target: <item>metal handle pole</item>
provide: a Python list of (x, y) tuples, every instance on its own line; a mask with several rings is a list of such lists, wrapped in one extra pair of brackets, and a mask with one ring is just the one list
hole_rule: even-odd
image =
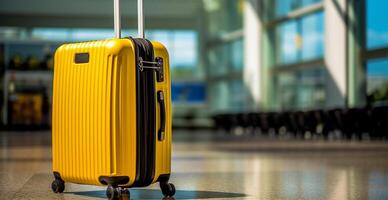
[(121, 38), (121, 30), (120, 13), (120, 0), (114, 0), (114, 27), (115, 37), (117, 38)]
[(144, 32), (144, 22), (143, 5), (143, 0), (138, 0), (138, 36), (139, 38), (143, 38), (145, 37)]

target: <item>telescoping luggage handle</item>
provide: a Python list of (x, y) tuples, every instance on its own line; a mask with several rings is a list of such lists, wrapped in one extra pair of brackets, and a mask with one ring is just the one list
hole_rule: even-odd
[[(115, 37), (117, 38), (121, 38), (121, 32), (120, 7), (120, 0), (114, 0), (114, 27)], [(140, 38), (144, 38), (144, 23), (143, 4), (143, 0), (139, 0), (137, 1), (138, 9), (138, 37)]]
[[(154, 61), (144, 61), (140, 56), (138, 63), (139, 70), (142, 71), (145, 69), (151, 69), (156, 71), (157, 75), (157, 81), (160, 82), (164, 81), (163, 60), (161, 57), (157, 57)], [(120, 9), (120, 0), (114, 0), (114, 25), (115, 37), (117, 38), (121, 38), (121, 30)], [(143, 38), (145, 37), (144, 32), (144, 21), (143, 4), (143, 0), (138, 0), (138, 36), (139, 38)]]

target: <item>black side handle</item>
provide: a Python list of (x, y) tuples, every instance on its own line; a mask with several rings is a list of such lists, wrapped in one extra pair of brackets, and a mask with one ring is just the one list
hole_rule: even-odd
[(157, 94), (157, 98), (160, 105), (160, 128), (158, 132), (158, 139), (159, 141), (163, 141), (165, 137), (165, 130), (166, 116), (165, 103), (164, 99), (164, 95), (163, 91), (158, 91)]

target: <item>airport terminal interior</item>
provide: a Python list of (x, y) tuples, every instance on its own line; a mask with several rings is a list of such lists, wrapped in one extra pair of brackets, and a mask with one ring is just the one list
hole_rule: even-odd
[[(168, 49), (171, 78), (172, 122), (172, 150), (170, 182), (175, 185), (176, 191), (174, 197), (165, 198), (158, 185), (130, 188), (130, 197), (123, 194), (122, 199), (311, 199), (333, 200), (388, 199), (388, 11), (388, 1), (374, 0), (144, 0), (145, 37), (150, 40), (160, 41)], [(54, 63), (54, 52), (61, 44), (114, 38), (113, 0), (0, 0), (0, 199), (106, 199), (106, 186), (98, 186), (67, 183), (64, 193), (53, 193), (51, 186), (53, 180), (52, 117)], [(137, 0), (121, 0), (122, 37), (137, 37)]]

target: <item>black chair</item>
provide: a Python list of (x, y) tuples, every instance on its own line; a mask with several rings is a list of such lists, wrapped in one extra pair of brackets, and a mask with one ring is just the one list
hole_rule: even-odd
[(327, 139), (329, 138), (330, 133), (332, 133), (336, 130), (337, 130), (336, 124), (331, 117), (330, 112), (329, 110), (323, 110), (322, 113), (322, 133), (324, 138)]
[(317, 120), (315, 116), (315, 111), (313, 110), (309, 110), (311, 111), (306, 111), (303, 116), (304, 118), (304, 130), (305, 132), (309, 132), (310, 134), (315, 135), (318, 124)]
[(213, 122), (214, 125), (214, 129), (221, 129), (221, 123), (222, 125), (221, 120), (220, 114), (219, 116), (218, 114), (216, 115), (211, 116), (211, 118)]
[(270, 121), (268, 113), (263, 112), (258, 114), (259, 122), (260, 129), (261, 133), (266, 134), (268, 134), (270, 129), (271, 129), (270, 125)]
[(325, 118), (324, 110), (320, 109), (319, 110), (315, 110), (313, 114), (316, 122), (316, 133), (321, 135), (325, 138), (324, 130), (324, 126)]
[(297, 113), (295, 112), (287, 112), (286, 115), (287, 113), (287, 118), (289, 131), (293, 134), (294, 137), (297, 136), (299, 129), (298, 131), (299, 126), (298, 128), (297, 117)]
[(284, 135), (292, 131), (292, 127), (290, 123), (289, 116), (289, 112), (285, 111), (284, 112), (280, 112), (276, 113), (273, 114), (273, 118), (274, 120), (273, 125), (275, 129), (275, 131), (278, 135), (282, 134)]
[(306, 126), (304, 112), (300, 111), (298, 111), (293, 113), (293, 117), (296, 124), (296, 131), (295, 136), (299, 138), (301, 137), (303, 138), (306, 131)]
[(352, 108), (348, 109), (343, 109), (342, 112), (342, 121), (343, 125), (342, 128), (342, 132), (346, 140), (347, 139), (351, 139), (353, 134), (357, 131), (358, 127), (358, 122), (357, 124), (358, 118), (358, 114), (356, 108)]
[(371, 113), (372, 117), (372, 119), (374, 122), (374, 128), (372, 132), (372, 137), (374, 138), (383, 139), (387, 139), (388, 137), (388, 106), (380, 106), (372, 109)]
[(344, 111), (341, 109), (332, 109), (327, 111), (329, 120), (330, 120), (332, 124), (333, 132), (335, 131), (339, 131), (343, 134), (347, 134), (344, 132), (346, 132), (343, 121), (343, 115)]
[(230, 113), (228, 114), (227, 115), (228, 121), (230, 125), (231, 129), (231, 132), (229, 133), (235, 133), (232, 131), (237, 130), (235, 129), (239, 127), (238, 114), (236, 113)]
[(282, 126), (282, 123), (280, 117), (281, 116), (280, 113), (274, 112), (270, 112), (269, 114), (268, 112), (268, 117), (270, 128), (273, 134), (278, 135), (279, 131)]
[(350, 108), (349, 110), (348, 108), (344, 114), (344, 119), (345, 129), (347, 136), (348, 139), (354, 136), (358, 139), (362, 139), (363, 134), (370, 132), (369, 128), (372, 121), (372, 119), (371, 112), (366, 108)]
[(360, 116), (360, 128), (361, 134), (367, 133), (369, 136), (370, 137), (372, 136), (372, 132), (374, 124), (372, 113), (372, 109), (369, 107), (365, 107), (364, 109), (363, 107)]
[(322, 137), (326, 139), (328, 135), (328, 130), (325, 129), (326, 118), (325, 111), (321, 109), (317, 109), (319, 110), (312, 110), (305, 112), (305, 130), (310, 132), (314, 135), (320, 137)]
[(244, 133), (250, 128), (250, 124), (249, 117), (248, 113), (242, 112), (240, 113), (236, 113), (235, 116), (236, 123), (236, 127), (242, 128), (244, 132)]
[(270, 136), (277, 136), (278, 131), (279, 127), (280, 126), (278, 120), (277, 122), (278, 113), (276, 112), (268, 112), (266, 113), (267, 117), (265, 118), (267, 118), (269, 129), (268, 128), (268, 133), (272, 135)]
[(262, 133), (263, 129), (262, 131), (261, 122), (261, 113), (257, 112), (251, 112), (253, 113), (249, 113), (248, 116), (250, 123), (251, 124), (253, 128), (255, 133), (259, 133), (258, 132)]
[(231, 125), (230, 120), (231, 120), (229, 114), (220, 114), (218, 115), (219, 119), (219, 123), (222, 130), (223, 129), (226, 133), (230, 133), (232, 128), (232, 123)]

